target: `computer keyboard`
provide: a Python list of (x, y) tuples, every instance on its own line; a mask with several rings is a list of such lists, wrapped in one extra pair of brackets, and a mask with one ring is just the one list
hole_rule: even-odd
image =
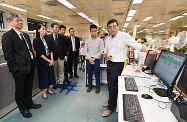
[(126, 77), (124, 78), (126, 91), (136, 91), (137, 93), (138, 89), (138, 88), (136, 84), (135, 79), (131, 77)]
[(124, 121), (137, 122), (144, 122), (144, 119), (141, 109), (137, 95), (129, 94), (123, 94), (123, 107)]

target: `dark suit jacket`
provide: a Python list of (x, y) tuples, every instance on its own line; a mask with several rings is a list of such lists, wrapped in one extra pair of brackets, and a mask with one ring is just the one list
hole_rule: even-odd
[[(45, 47), (42, 40), (40, 39), (42, 38), (35, 37), (33, 41), (33, 45), (36, 52), (36, 59), (38, 64), (43, 64), (47, 66), (48, 64), (48, 62), (41, 58), (41, 55), (43, 55), (50, 59), (51, 59), (51, 57), (49, 54), (47, 57)], [(45, 38), (45, 40), (47, 44), (49, 52), (50, 54), (52, 50), (51, 49), (51, 44), (50, 46), (48, 38)]]
[[(12, 29), (4, 34), (3, 33), (2, 42), (2, 48), (4, 53), (4, 57), (7, 62), (7, 66), (9, 67), (9, 71), (13, 73), (17, 72), (18, 71), (22, 73), (29, 73), (31, 69), (31, 59), (30, 54), (27, 47), (15, 31), (15, 30)], [(23, 34), (29, 46), (30, 50), (34, 57), (34, 54), (32, 48), (31, 42), (28, 34), (24, 33)], [(35, 61), (35, 56), (34, 59)]]
[(49, 41), (52, 48), (53, 56), (53, 60), (56, 60), (54, 61), (58, 60), (58, 56), (62, 61), (66, 55), (67, 57), (67, 51), (66, 40), (65, 36), (64, 36), (60, 34), (58, 34), (58, 41), (57, 39), (58, 45), (55, 44), (53, 36), (53, 32), (52, 34), (48, 35)]
[[(80, 44), (80, 39), (78, 37), (74, 36), (75, 40), (76, 49), (77, 57), (79, 56), (79, 52)], [(67, 42), (68, 41), (67, 43), (69, 44), (69, 49), (68, 49), (70, 54), (71, 52), (72, 54), (72, 45), (71, 36), (67, 37), (68, 38)]]

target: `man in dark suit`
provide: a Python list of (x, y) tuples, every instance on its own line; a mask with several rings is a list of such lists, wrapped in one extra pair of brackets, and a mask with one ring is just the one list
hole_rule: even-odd
[(69, 60), (69, 70), (70, 78), (73, 78), (72, 66), (74, 65), (74, 75), (76, 78), (80, 78), (79, 77), (77, 74), (77, 70), (78, 60), (79, 54), (80, 42), (79, 38), (75, 36), (75, 32), (73, 28), (70, 28), (69, 31), (70, 35), (69, 40), (71, 43), (69, 47), (69, 58), (68, 56)]
[(58, 86), (64, 87), (64, 62), (68, 61), (67, 60), (67, 47), (65, 46), (66, 40), (65, 42), (65, 37), (58, 33), (59, 31), (59, 25), (56, 23), (52, 23), (51, 26), (53, 33), (49, 35), (48, 34), (48, 38), (49, 38), (52, 49), (53, 55), (53, 59), (55, 62), (54, 68), (55, 72), (56, 79), (56, 83), (53, 87), (53, 89), (57, 89)]
[(7, 18), (6, 18), (8, 22), (12, 27), (12, 29), (4, 34), (2, 38), (2, 48), (4, 53), (4, 57), (7, 62), (7, 65), (15, 81), (16, 90), (15, 95), (15, 99), (19, 109), (23, 116), (23, 117), (30, 118), (32, 115), (28, 110), (32, 108), (36, 109), (41, 107), (41, 104), (34, 104), (32, 98), (32, 94), (33, 82), (35, 67), (35, 59), (30, 39), (28, 34), (22, 32), (21, 30), (23, 26), (23, 21), (20, 16), (20, 15), (12, 13), (8, 14), (7, 13)]
[[(69, 54), (69, 50), (68, 46), (69, 47), (71, 43), (68, 39), (69, 39), (69, 37), (65, 35), (66, 30), (66, 26), (64, 25), (60, 25), (59, 28), (60, 29), (59, 32), (63, 37), (64, 35), (65, 40), (62, 41), (65, 41), (65, 47), (67, 47), (67, 55)], [(71, 83), (71, 80), (70, 82), (68, 78), (69, 66), (69, 61), (68, 59), (65, 63), (64, 61), (64, 69), (65, 67), (64, 72), (64, 76), (65, 80), (64, 81), (68, 83)]]

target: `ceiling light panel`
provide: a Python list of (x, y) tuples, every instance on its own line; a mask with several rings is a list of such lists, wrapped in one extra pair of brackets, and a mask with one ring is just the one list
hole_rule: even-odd
[(151, 19), (152, 17), (151, 15), (150, 17), (146, 17), (143, 21), (147, 21)]
[(75, 6), (74, 6), (66, 0), (58, 0), (58, 1), (67, 7), (71, 9), (75, 8)]
[(128, 17), (127, 16), (126, 21), (131, 21), (132, 19), (132, 17)]
[(143, 1), (144, 0), (133, 0), (133, 4), (141, 4)]
[(128, 17), (132, 16), (130, 17), (134, 16), (137, 10), (130, 10), (128, 14)]
[(83, 13), (79, 12), (81, 13), (76, 13), (82, 17), (87, 19), (89, 17), (87, 16)]
[(24, 9), (23, 9), (13, 6), (7, 4), (1, 3), (0, 4), (0, 5), (6, 7), (17, 10), (24, 12), (28, 11)]

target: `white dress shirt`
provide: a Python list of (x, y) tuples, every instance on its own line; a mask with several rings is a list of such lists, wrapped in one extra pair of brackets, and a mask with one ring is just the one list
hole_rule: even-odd
[(111, 60), (113, 62), (124, 62), (126, 60), (126, 56), (128, 48), (128, 46), (132, 46), (134, 48), (138, 50), (141, 50), (143, 46), (143, 45), (135, 41), (128, 33), (122, 32), (118, 32), (114, 37), (110, 36), (106, 39), (104, 53), (106, 53), (106, 52), (110, 54), (111, 54), (112, 58), (108, 60)]

